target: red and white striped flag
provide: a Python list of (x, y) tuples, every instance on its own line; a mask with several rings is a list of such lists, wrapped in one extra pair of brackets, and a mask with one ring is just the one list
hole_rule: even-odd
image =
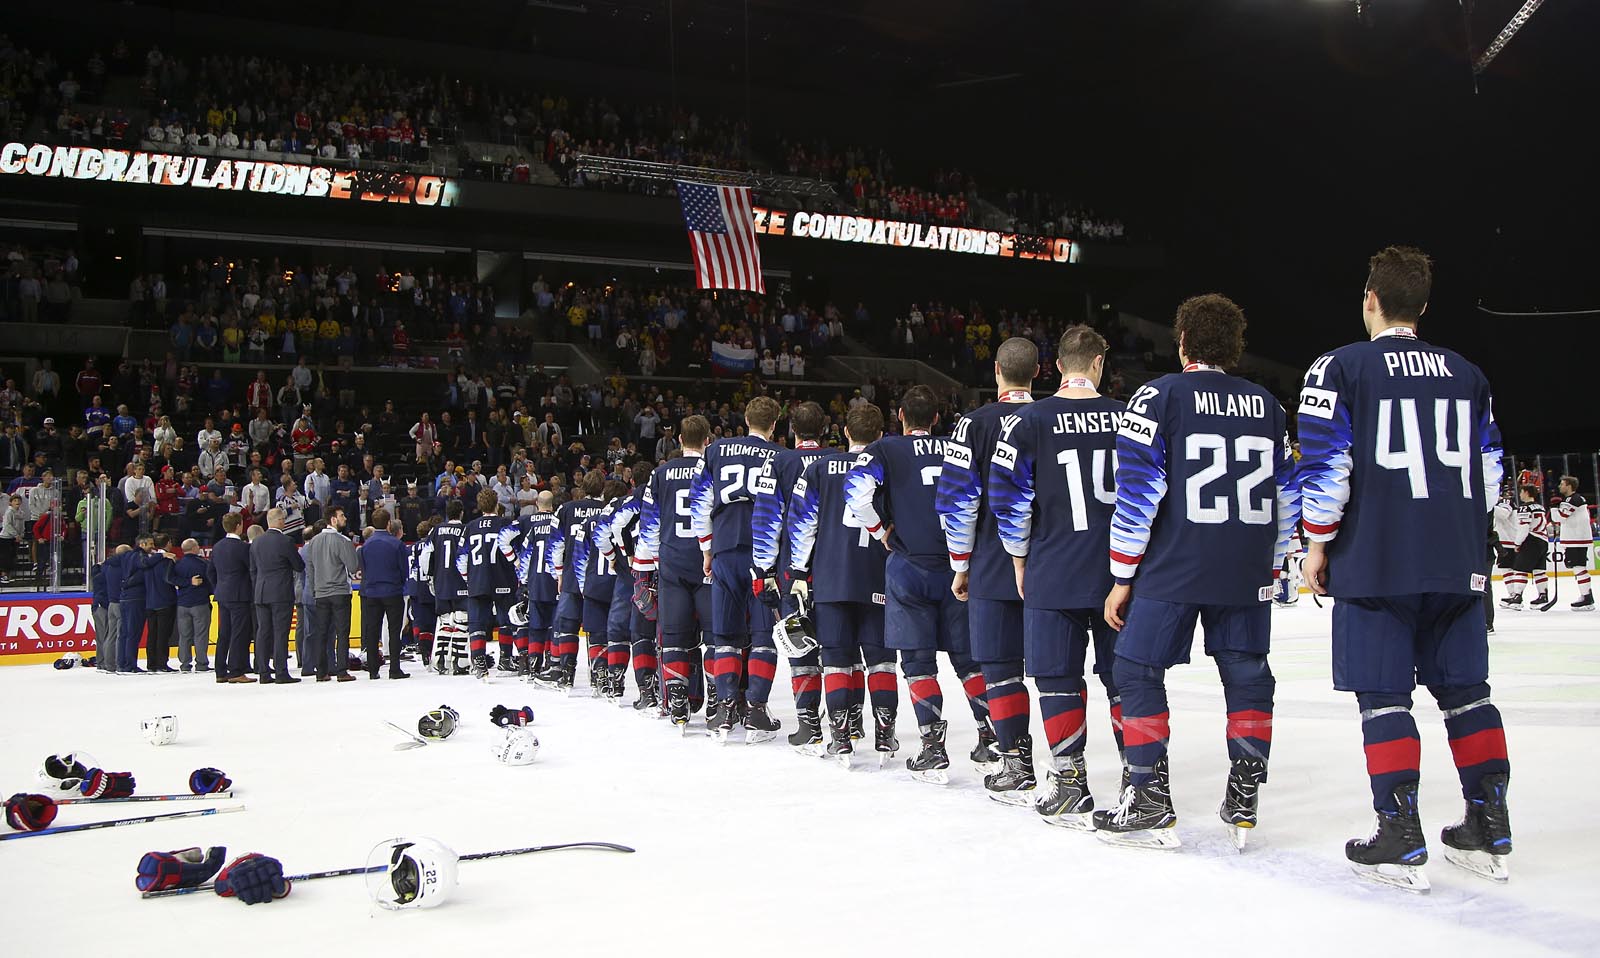
[(676, 185), (693, 254), (697, 289), (735, 289), (763, 293), (765, 289), (752, 212), (750, 187), (722, 186), (678, 181)]

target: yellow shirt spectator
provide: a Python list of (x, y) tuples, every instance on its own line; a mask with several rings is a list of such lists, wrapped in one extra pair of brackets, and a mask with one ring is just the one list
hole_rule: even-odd
[(341, 325), (331, 317), (322, 321), (319, 327), (318, 336), (321, 340), (326, 341), (336, 340), (341, 334)]
[(581, 306), (574, 305), (567, 311), (567, 318), (570, 326), (575, 328), (585, 325), (587, 313), (587, 310)]
[(296, 333), (298, 338), (303, 341), (308, 341), (316, 336), (318, 327), (317, 321), (311, 315), (305, 314), (296, 322)]

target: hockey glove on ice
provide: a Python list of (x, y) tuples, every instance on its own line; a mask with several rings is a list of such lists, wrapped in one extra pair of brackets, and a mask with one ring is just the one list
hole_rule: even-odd
[(7, 823), (14, 829), (21, 831), (36, 831), (49, 827), (57, 813), (58, 807), (49, 797), (39, 794), (16, 793), (5, 801), (5, 814)]
[(232, 785), (231, 780), (219, 769), (207, 767), (193, 771), (189, 781), (191, 792), (196, 795), (211, 794), (227, 791)]
[(149, 891), (195, 887), (211, 879), (222, 865), (226, 854), (226, 847), (214, 846), (204, 851), (197, 847), (167, 852), (146, 852), (139, 863), (136, 884), (140, 891)]
[(534, 719), (533, 710), (528, 705), (515, 710), (509, 709), (502, 705), (497, 705), (491, 711), (491, 720), (494, 725), (501, 727), (509, 727), (530, 725)]
[(134, 794), (136, 779), (128, 772), (107, 772), (101, 769), (91, 769), (80, 785), (79, 790), (84, 797), (92, 799), (111, 798), (125, 798)]
[(281, 861), (255, 852), (236, 859), (220, 872), (216, 879), (215, 890), (220, 897), (235, 897), (249, 905), (285, 898), (291, 890), (291, 883), (284, 878)]

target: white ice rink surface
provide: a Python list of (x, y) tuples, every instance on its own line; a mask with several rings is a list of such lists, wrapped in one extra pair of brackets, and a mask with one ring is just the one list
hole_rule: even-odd
[[(218, 687), (209, 676), (117, 677), (38, 666), (0, 669), (0, 696), (9, 718), (0, 737), (0, 789), (37, 791), (32, 772), (48, 752), (78, 748), (136, 776), (140, 793), (184, 792), (191, 769), (216, 765), (232, 777), (246, 813), (0, 842), (0, 956), (26, 958), (87, 950), (136, 958), (198, 949), (233, 956), (274, 955), (665, 954), (973, 954), (1485, 955), (1600, 954), (1600, 826), (1594, 810), (1600, 775), (1593, 751), (1600, 722), (1600, 616), (1569, 613), (1566, 594), (1556, 612), (1501, 614), (1493, 645), (1491, 686), (1505, 718), (1512, 765), (1513, 880), (1500, 887), (1446, 863), (1436, 834), (1460, 815), (1460, 794), (1438, 713), (1424, 691), (1416, 711), (1423, 737), (1422, 808), (1433, 854), (1428, 897), (1361, 883), (1344, 864), (1342, 842), (1372, 827), (1354, 698), (1330, 690), (1327, 613), (1308, 601), (1276, 613), (1272, 665), (1279, 679), (1271, 774), (1251, 848), (1236, 856), (1215, 814), (1226, 772), (1221, 691), (1208, 659), (1172, 672), (1172, 780), (1184, 848), (1169, 852), (1104, 847), (1090, 835), (1044, 826), (1034, 812), (989, 802), (965, 757), (975, 735), (956, 682), (943, 673), (954, 763), (948, 788), (918, 783), (859, 749), (851, 773), (795, 754), (783, 743), (720, 746), (586, 697), (572, 698), (511, 681), (415, 675), (410, 681)], [(209, 894), (142, 901), (132, 882), (142, 852), (214, 844), (278, 856), (290, 872), (358, 866), (381, 839), (420, 832), (466, 852), (579, 840), (630, 843), (639, 853), (564, 852), (462, 864), (456, 896), (436, 911), (373, 912), (360, 877), (300, 883), (286, 900), (250, 907)], [(542, 749), (535, 765), (508, 769), (489, 757), (492, 705), (533, 705)], [(1091, 683), (1090, 774), (1101, 808), (1114, 802), (1116, 762), (1099, 686)], [(450, 741), (399, 752), (385, 719), (407, 726), (442, 701), (461, 711), (463, 726)], [(57, 825), (188, 808), (196, 803), (62, 807)], [(140, 719), (169, 710), (181, 717), (180, 741), (158, 749), (141, 740)], [(787, 676), (781, 671), (773, 703), (788, 732), (794, 728)], [(914, 751), (915, 725), (902, 687), (901, 759)], [(1034, 736), (1047, 756), (1035, 707)]]

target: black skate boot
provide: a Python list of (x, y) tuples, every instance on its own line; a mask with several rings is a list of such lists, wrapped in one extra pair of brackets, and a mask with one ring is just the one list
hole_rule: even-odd
[(1181, 843), (1175, 829), (1176, 817), (1172, 803), (1167, 771), (1167, 761), (1164, 756), (1157, 765), (1152, 780), (1143, 785), (1131, 785), (1125, 789), (1116, 808), (1093, 812), (1093, 822), (1097, 837), (1110, 844), (1159, 849), (1176, 849)]
[(853, 737), (850, 732), (849, 713), (836, 714), (829, 712), (829, 721), (831, 740), (826, 748), (826, 755), (845, 769), (849, 770), (853, 748)]
[(604, 696), (614, 704), (620, 706), (625, 693), (625, 668), (620, 666), (607, 666), (606, 670)]
[(906, 766), (914, 779), (932, 784), (945, 785), (949, 782), (948, 770), (950, 763), (946, 747), (947, 721), (940, 720), (932, 723), (921, 735), (921, 751), (914, 757), (906, 760)]
[(777, 737), (777, 733), (781, 728), (781, 723), (772, 716), (767, 704), (747, 704), (743, 719), (746, 744), (758, 744), (770, 741)]
[(671, 724), (680, 730), (681, 734), (687, 734), (690, 710), (687, 687), (683, 684), (678, 682), (668, 682), (666, 692), (666, 704), (668, 716)]
[(573, 674), (571, 669), (557, 661), (535, 676), (534, 682), (541, 687), (558, 691), (570, 690), (573, 683)]
[(1462, 823), (1442, 829), (1441, 838), (1446, 847), (1444, 854), (1448, 861), (1479, 876), (1498, 882), (1505, 882), (1510, 878), (1506, 857), (1513, 851), (1507, 802), (1508, 778), (1503, 774), (1484, 776), (1481, 785), (1485, 797), (1468, 800)]
[(981, 774), (991, 774), (999, 771), (1001, 763), (996, 737), (990, 725), (986, 722), (978, 727), (978, 742), (970, 754), (970, 759)]
[(640, 684), (639, 694), (632, 706), (635, 711), (647, 713), (660, 705), (657, 683), (657, 676), (653, 673), (649, 673)]
[(487, 655), (482, 653), (478, 653), (472, 657), (471, 664), (471, 673), (474, 678), (481, 680), (486, 679), (489, 673), (491, 666), (491, 661)]
[(517, 653), (516, 660), (516, 674), (525, 679), (531, 675), (531, 662), (529, 654), (526, 652)]
[(591, 698), (599, 698), (606, 694), (605, 690), (607, 683), (607, 673), (603, 655), (589, 659), (588, 678)]
[(1243, 851), (1250, 829), (1256, 826), (1259, 787), (1266, 777), (1266, 763), (1259, 758), (1247, 757), (1233, 760), (1228, 779), (1224, 799), (1219, 809), (1219, 816), (1229, 828), (1229, 835), (1237, 851)]
[(820, 715), (816, 709), (802, 709), (797, 714), (797, 730), (787, 737), (788, 743), (803, 755), (820, 758), (824, 752)]
[(1509, 596), (1501, 600), (1501, 606), (1508, 609), (1519, 610), (1523, 609), (1523, 598), (1520, 594), (1513, 596)]
[(1571, 604), (1570, 607), (1573, 611), (1582, 611), (1586, 612), (1594, 610), (1596, 606), (1593, 595), (1589, 594), (1584, 596), (1577, 601)]
[(1373, 836), (1367, 840), (1353, 839), (1347, 842), (1345, 853), (1357, 873), (1370, 880), (1415, 892), (1428, 892), (1430, 885), (1422, 867), (1429, 860), (1418, 808), (1416, 783), (1407, 783), (1394, 790), (1397, 811), (1379, 811)]
[(509, 674), (514, 674), (518, 672), (518, 668), (513, 654), (508, 647), (502, 647), (501, 652), (497, 659), (496, 669), (501, 672)]
[(848, 727), (851, 741), (859, 741), (865, 739), (864, 722), (864, 711), (862, 705), (850, 705), (848, 712)]
[(1000, 770), (983, 778), (990, 798), (1000, 803), (1018, 806), (1032, 805), (1034, 801), (1033, 792), (1037, 784), (1033, 764), (1031, 735), (1025, 733), (1018, 736), (1013, 749), (999, 753), (1002, 764)]
[(895, 732), (896, 710), (889, 707), (878, 707), (873, 709), (875, 725), (874, 747), (879, 756), (880, 768), (885, 767), (898, 751), (899, 743)]
[(740, 717), (738, 703), (732, 698), (718, 701), (715, 707), (713, 719), (708, 719), (708, 726), (719, 743), (726, 744), (730, 739), (733, 729), (739, 725)]
[(1047, 824), (1085, 831), (1094, 831), (1092, 815), (1094, 802), (1088, 786), (1084, 756), (1081, 752), (1056, 758), (1049, 791), (1039, 799), (1036, 808)]

